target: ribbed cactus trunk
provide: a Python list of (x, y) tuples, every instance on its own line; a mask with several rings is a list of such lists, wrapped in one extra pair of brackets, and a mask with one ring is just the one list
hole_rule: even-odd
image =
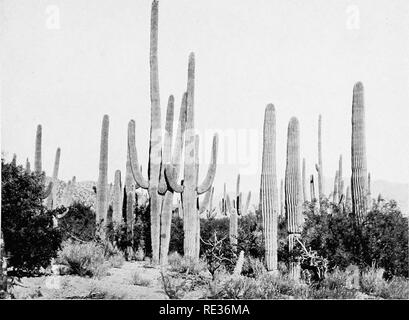
[(323, 169), (322, 152), (322, 119), (321, 115), (319, 115), (318, 126), (318, 167), (317, 169), (318, 177), (319, 201), (320, 203), (325, 196), (324, 185)]
[(276, 170), (276, 124), (275, 109), (272, 104), (268, 104), (265, 110), (263, 134), (263, 144), (262, 167), (261, 177), (260, 198), (263, 227), (263, 236), (265, 247), (265, 256), (266, 266), (268, 271), (276, 271), (278, 262), (277, 257), (278, 206), (278, 196)]
[(230, 212), (229, 227), (229, 239), (230, 243), (233, 247), (234, 251), (237, 247), (238, 239), (238, 216), (237, 212), (235, 208), (236, 204), (234, 200), (233, 201), (233, 206), (232, 208), (231, 204), (228, 194), (227, 197), (227, 203), (228, 211)]
[(122, 223), (123, 212), (122, 210), (123, 200), (122, 196), (123, 194), (122, 190), (121, 171), (116, 169), (114, 178), (113, 195), (113, 220), (114, 224), (118, 225)]
[[(286, 210), (287, 226), (289, 246), (289, 251), (292, 252), (296, 243), (296, 238), (300, 237), (302, 229), (303, 218), (302, 217), (302, 205), (301, 201), (302, 197), (301, 193), (300, 184), (301, 174), (300, 167), (299, 123), (297, 118), (293, 117), (290, 121), (288, 128), (287, 145), (287, 156), (285, 176), (285, 198)], [(300, 277), (300, 269), (298, 264), (294, 262), (291, 262), (289, 267), (289, 273), (292, 278), (297, 279)]]
[(56, 197), (57, 189), (58, 175), (60, 159), (61, 149), (57, 147), (54, 164), (53, 173), (52, 177), (53, 187), (50, 195), (47, 199), (47, 207), (50, 211), (56, 207)]
[[(174, 174), (176, 179), (179, 179), (181, 160), (183, 153), (184, 134), (186, 127), (187, 93), (184, 93), (183, 96), (179, 114), (179, 119), (175, 143), (172, 154), (171, 156), (172, 147), (174, 108), (174, 103), (172, 95), (169, 99), (168, 104), (164, 146), (165, 144), (163, 161), (165, 164), (171, 162), (174, 166)], [(168, 256), (170, 239), (172, 212), (174, 194), (173, 190), (166, 188), (166, 192), (163, 200), (161, 218), (160, 261), (161, 265), (166, 265), (168, 262)], [(166, 184), (164, 172), (163, 173), (163, 182)]]
[[(129, 152), (129, 148), (127, 148), (127, 156), (125, 176), (125, 181), (124, 194), (126, 194), (126, 221), (128, 233), (131, 235), (131, 239), (133, 239), (134, 213), (134, 209), (137, 204), (135, 201), (135, 197), (136, 185), (135, 181), (133, 178), (132, 174), (131, 161)], [(135, 123), (132, 119), (128, 124), (127, 139), (127, 144), (130, 140), (135, 145)]]
[(338, 177), (338, 195), (340, 200), (345, 198), (344, 192), (344, 188), (343, 171), (343, 164), (342, 155), (340, 155), (339, 160)]
[(306, 200), (307, 202), (307, 197), (306, 192), (307, 194), (306, 187), (306, 163), (305, 158), (303, 158), (302, 165), (302, 195), (303, 197), (302, 202), (303, 204)]
[(366, 152), (365, 129), (364, 91), (363, 83), (359, 82), (355, 84), (353, 91), (352, 116), (352, 128), (351, 151), (351, 164), (352, 174), (351, 179), (352, 201), (352, 211), (357, 223), (360, 224), (366, 212), (367, 204), (367, 169)]
[(108, 177), (107, 179), (108, 171), (108, 145), (109, 123), (109, 119), (108, 115), (104, 115), (102, 125), (101, 133), (100, 150), (99, 169), (99, 173), (97, 185), (96, 215), (97, 219), (97, 223), (105, 222), (100, 231), (104, 233), (103, 226), (107, 223), (108, 201)]
[(188, 74), (187, 97), (186, 125), (184, 159), (184, 170), (183, 185), (179, 184), (174, 171), (176, 166), (170, 164), (166, 164), (165, 173), (169, 187), (175, 192), (182, 193), (184, 229), (184, 253), (186, 257), (195, 260), (199, 260), (200, 238), (200, 224), (198, 209), (198, 196), (208, 191), (212, 186), (216, 171), (217, 152), (218, 142), (218, 136), (216, 133), (213, 139), (212, 152), (212, 156), (205, 179), (203, 180), (202, 184), (198, 185), (197, 173), (198, 171), (198, 155), (197, 140), (194, 128), (194, 91), (195, 69), (195, 62), (194, 55), (192, 52), (189, 57)]
[(37, 127), (35, 145), (35, 166), (34, 168), (36, 173), (41, 173), (42, 171), (42, 127), (43, 126), (39, 125)]

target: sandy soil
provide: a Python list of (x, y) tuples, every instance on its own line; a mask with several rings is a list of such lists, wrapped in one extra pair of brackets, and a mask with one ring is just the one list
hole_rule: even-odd
[[(146, 299), (168, 299), (162, 288), (160, 280), (160, 272), (159, 268), (153, 268), (148, 266), (146, 262), (126, 262), (119, 268), (111, 268), (108, 275), (98, 279), (67, 275), (62, 276), (52, 275), (38, 277), (22, 278), (20, 283), (14, 286), (11, 291), (17, 299)], [(138, 285), (134, 284), (134, 274), (139, 274)], [(140, 282), (147, 282), (142, 284)]]

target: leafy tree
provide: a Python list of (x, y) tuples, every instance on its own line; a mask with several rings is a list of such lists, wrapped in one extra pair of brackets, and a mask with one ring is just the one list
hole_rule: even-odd
[(17, 166), (12, 163), (6, 163), (2, 158), (2, 229), (4, 240), (5, 251), (9, 254), (9, 265), (15, 268), (14, 273), (18, 274), (37, 273), (41, 267), (46, 267), (49, 265), (51, 258), (56, 257), (57, 250), (59, 249), (62, 237), (59, 229), (53, 227), (53, 222), (52, 213), (47, 210), (43, 203), (42, 197), (44, 192), (44, 175), (35, 173), (27, 174), (22, 166)]

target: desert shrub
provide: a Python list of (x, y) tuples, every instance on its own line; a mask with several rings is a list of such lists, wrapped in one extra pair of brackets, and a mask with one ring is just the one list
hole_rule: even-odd
[(149, 279), (143, 277), (137, 272), (132, 275), (131, 284), (139, 286), (143, 286), (146, 287), (150, 286), (151, 282)]
[(387, 284), (386, 279), (385, 281), (383, 277), (384, 273), (384, 271), (385, 270), (376, 268), (374, 266), (362, 272), (360, 278), (360, 287), (362, 291), (363, 292), (370, 295), (376, 295), (383, 291)]
[(377, 292), (377, 295), (385, 299), (409, 299), (409, 281), (406, 279), (402, 277), (393, 277), (392, 279), (388, 281), (386, 286), (381, 286), (382, 290), (379, 292)]
[(266, 269), (263, 261), (257, 258), (254, 258), (250, 256), (251, 257), (246, 257), (243, 267), (242, 271), (242, 275), (253, 278), (258, 278), (262, 276), (266, 271)]
[(162, 287), (164, 291), (169, 298), (170, 299), (180, 299), (186, 294), (187, 288), (186, 284), (187, 280), (182, 278), (173, 276), (164, 272), (161, 272), (161, 281)]
[(8, 264), (14, 271), (10, 271), (10, 275), (35, 274), (39, 272), (42, 267), (45, 268), (49, 265), (52, 258), (56, 256), (61, 243), (62, 238), (60, 230), (53, 227), (53, 222), (52, 213), (47, 210), (43, 204), (44, 182), (45, 178), (43, 174), (32, 173), (30, 174), (26, 173), (22, 166), (17, 166), (12, 163), (5, 163), (2, 158), (2, 188), (1, 192), (2, 200), (2, 228), (4, 240), (4, 248), (9, 256)]
[(407, 218), (403, 217), (395, 201), (384, 202), (374, 205), (361, 224), (357, 225), (348, 208), (330, 203), (324, 199), (319, 213), (314, 212), (309, 206), (305, 212), (306, 218), (302, 234), (303, 241), (320, 255), (328, 260), (328, 268), (331, 270), (337, 267), (344, 269), (351, 264), (357, 265), (362, 269), (369, 267), (375, 262), (380, 267), (386, 270), (385, 276), (390, 278), (394, 275), (408, 277), (408, 223)]
[(69, 266), (74, 274), (81, 276), (99, 277), (104, 276), (107, 272), (109, 265), (106, 261), (104, 248), (100, 245), (94, 242), (81, 243), (70, 241), (66, 241), (62, 244), (62, 248), (58, 255), (58, 262)]
[[(83, 241), (91, 241), (95, 238), (96, 224), (95, 213), (90, 206), (85, 205), (79, 202), (75, 202), (70, 206), (68, 207), (69, 211), (63, 218), (59, 219), (58, 225), (62, 233), (63, 240), (74, 239), (79, 239)], [(60, 213), (64, 212), (66, 208), (62, 207), (57, 209)]]
[(168, 261), (170, 267), (170, 271), (178, 273), (195, 274), (193, 275), (198, 274), (207, 270), (205, 262), (203, 260), (195, 261), (195, 260), (188, 257), (183, 257), (178, 254), (179, 253), (174, 253), (169, 256)]
[(144, 256), (151, 256), (152, 252), (151, 241), (151, 235), (150, 208), (149, 204), (147, 205), (141, 205), (135, 206), (135, 221), (133, 231), (134, 236), (133, 241), (133, 247), (134, 251), (142, 250), (144, 252)]

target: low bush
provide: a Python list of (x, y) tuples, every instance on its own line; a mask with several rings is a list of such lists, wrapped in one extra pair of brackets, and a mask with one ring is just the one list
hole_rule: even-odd
[(67, 241), (63, 243), (61, 251), (58, 254), (58, 262), (69, 266), (74, 274), (81, 276), (100, 277), (106, 275), (109, 265), (106, 261), (104, 248), (100, 245), (93, 242), (79, 243), (71, 241)]
[(140, 275), (140, 273), (134, 273), (132, 276), (131, 283), (134, 285), (147, 287), (150, 286), (151, 282), (150, 280), (145, 278)]

